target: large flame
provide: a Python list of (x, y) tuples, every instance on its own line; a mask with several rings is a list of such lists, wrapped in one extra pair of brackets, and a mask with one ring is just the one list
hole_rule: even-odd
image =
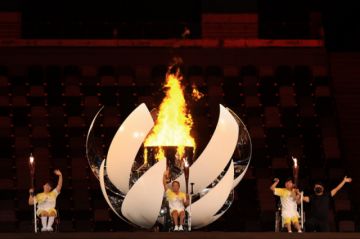
[(166, 76), (166, 82), (164, 86), (166, 95), (161, 104), (155, 125), (152, 131), (145, 141), (144, 145), (145, 147), (156, 146), (160, 148), (159, 153), (155, 157), (159, 160), (164, 158), (164, 152), (161, 148), (163, 146), (177, 146), (177, 152), (181, 158), (182, 157), (186, 146), (193, 147), (195, 148), (195, 140), (190, 134), (193, 123), (191, 115), (188, 111), (181, 83), (182, 77), (179, 70), (174, 74), (169, 72)]

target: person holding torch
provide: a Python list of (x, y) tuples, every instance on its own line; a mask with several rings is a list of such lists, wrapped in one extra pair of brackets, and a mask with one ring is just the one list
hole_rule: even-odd
[(295, 187), (295, 185), (292, 178), (288, 178), (285, 182), (285, 188), (278, 188), (277, 186), (280, 182), (278, 178), (275, 178), (273, 183), (270, 188), (270, 189), (275, 195), (280, 197), (281, 204), (281, 208), (282, 223), (289, 233), (293, 232), (292, 231), (292, 224), (298, 232), (302, 232), (301, 227), (299, 223), (299, 218), (300, 216), (297, 210), (297, 205), (300, 200), (300, 195), (299, 191)]
[(163, 180), (163, 184), (166, 195), (166, 198), (169, 203), (170, 213), (174, 223), (174, 231), (182, 231), (184, 230), (183, 226), (185, 218), (185, 207), (188, 206), (188, 197), (186, 193), (180, 191), (180, 182), (178, 181), (174, 181), (171, 183), (171, 187), (167, 185), (170, 180), (170, 170), (168, 166), (165, 172), (164, 171)]
[(54, 174), (58, 177), (58, 181), (57, 185), (53, 190), (52, 185), (49, 181), (43, 185), (43, 192), (39, 193), (34, 196), (34, 188), (32, 187), (29, 191), (30, 195), (28, 201), (29, 205), (37, 204), (38, 206), (36, 213), (41, 219), (42, 228), (41, 229), (42, 232), (47, 231), (53, 231), (52, 225), (57, 214), (56, 208), (56, 201), (57, 197), (60, 193), (62, 187), (63, 179), (61, 171), (57, 169), (58, 170), (54, 170)]

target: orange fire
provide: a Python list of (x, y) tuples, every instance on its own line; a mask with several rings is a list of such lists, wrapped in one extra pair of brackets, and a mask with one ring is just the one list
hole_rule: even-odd
[(193, 87), (192, 94), (193, 99), (196, 101), (200, 100), (204, 95), (204, 94), (200, 92), (197, 88), (195, 84), (191, 87)]
[(166, 95), (161, 104), (155, 125), (152, 131), (146, 139), (144, 145), (146, 147), (156, 146), (161, 148), (155, 158), (159, 160), (164, 159), (164, 152), (161, 147), (164, 146), (177, 146), (177, 152), (181, 158), (182, 157), (186, 146), (193, 147), (195, 148), (195, 140), (190, 134), (193, 123), (191, 115), (188, 111), (181, 83), (182, 77), (178, 69), (176, 74), (168, 73), (166, 76), (166, 84), (165, 82)]

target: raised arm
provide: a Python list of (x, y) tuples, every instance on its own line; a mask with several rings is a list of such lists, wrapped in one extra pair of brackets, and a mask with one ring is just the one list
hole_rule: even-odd
[(331, 190), (331, 195), (332, 197), (336, 195), (335, 194), (347, 183), (351, 183), (352, 182), (352, 178), (350, 178), (346, 176), (345, 176), (341, 183), (338, 186)]
[(63, 181), (63, 179), (61, 171), (57, 169), (58, 170), (53, 171), (55, 172), (53, 173), (59, 177), (58, 179), (58, 183), (56, 187), (57, 192), (60, 193), (62, 187)]
[(279, 180), (280, 179), (276, 178), (274, 179), (274, 183), (271, 185), (270, 190), (274, 192), (275, 192), (275, 189), (279, 182)]
[(34, 194), (34, 189), (32, 188), (30, 189), (29, 190), (29, 196), (28, 203), (29, 205), (33, 205), (34, 203), (34, 197), (33, 192)]
[(168, 167), (164, 173), (163, 178), (163, 182), (164, 190), (167, 191), (168, 187), (167, 181), (170, 176), (170, 172)]

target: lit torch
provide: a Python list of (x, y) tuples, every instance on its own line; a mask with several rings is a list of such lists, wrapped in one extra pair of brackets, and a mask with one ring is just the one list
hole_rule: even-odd
[[(292, 156), (293, 164), (293, 171), (294, 183), (297, 188), (298, 188), (298, 177), (299, 169), (298, 162), (297, 158), (296, 158)], [(301, 221), (300, 222), (301, 228), (304, 228), (304, 216), (303, 199), (303, 192), (300, 192), (300, 217)]]
[[(35, 159), (33, 155), (31, 154), (30, 153), (29, 161), (30, 179), (30, 186), (33, 190), (34, 188), (34, 183), (35, 165)], [(34, 208), (33, 206), (34, 212), (34, 232), (37, 233), (37, 226), (36, 209), (36, 202), (34, 198), (34, 204), (33, 202)]]
[(30, 178), (30, 182), (31, 188), (34, 188), (34, 182), (35, 166), (35, 159), (33, 155), (31, 154), (29, 158), (29, 162)]
[(185, 177), (186, 189), (186, 194), (188, 194), (188, 190), (189, 178), (189, 163), (186, 157), (182, 160), (184, 160), (184, 173)]
[[(188, 191), (189, 179), (189, 163), (186, 156), (183, 160), (184, 160), (184, 172), (186, 187), (186, 194), (188, 197), (189, 193)], [(191, 231), (191, 207), (192, 201), (193, 187), (194, 183), (191, 183), (191, 195), (186, 199), (190, 201), (188, 203), (188, 211), (187, 209), (189, 215), (188, 216), (188, 231)]]
[(298, 185), (298, 175), (299, 171), (298, 162), (297, 158), (296, 158), (292, 156), (293, 164), (293, 171), (294, 183), (297, 187)]

